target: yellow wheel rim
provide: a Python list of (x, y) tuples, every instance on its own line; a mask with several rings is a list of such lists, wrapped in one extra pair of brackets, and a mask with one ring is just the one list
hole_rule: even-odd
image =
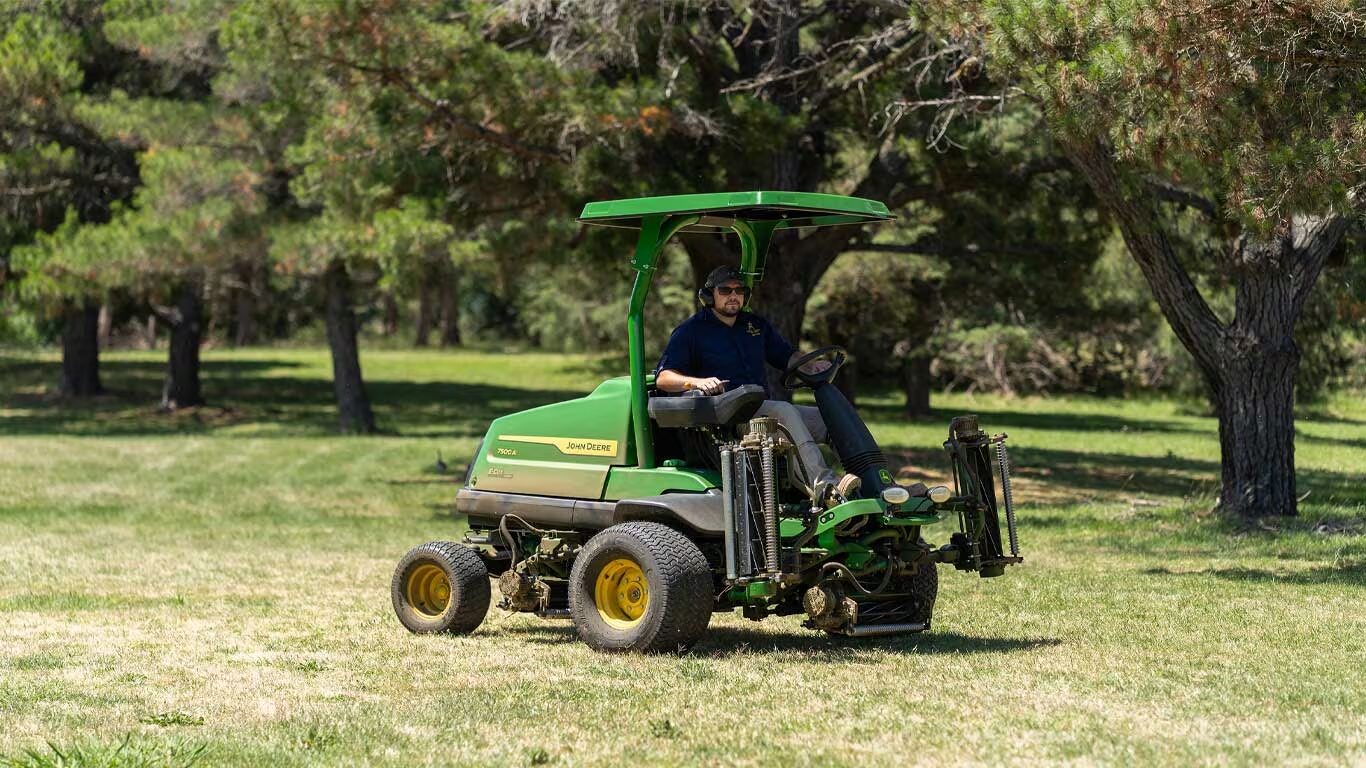
[(449, 606), (451, 594), (450, 583), (443, 569), (438, 565), (431, 563), (423, 563), (412, 569), (407, 577), (406, 594), (408, 603), (420, 614), (429, 618), (435, 618), (441, 616)]
[(604, 622), (615, 629), (629, 629), (639, 624), (648, 609), (649, 591), (644, 572), (636, 562), (627, 558), (619, 558), (608, 563), (598, 575), (594, 590), (595, 602), (599, 613)]

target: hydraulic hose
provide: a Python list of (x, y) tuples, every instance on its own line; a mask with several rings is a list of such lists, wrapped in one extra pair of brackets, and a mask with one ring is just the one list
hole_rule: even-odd
[(889, 584), (895, 569), (889, 560), (883, 579), (878, 587), (870, 591), (861, 584), (856, 576), (848, 567), (841, 563), (835, 562), (826, 563), (821, 569), (822, 577), (832, 570), (837, 571), (863, 595), (874, 596), (883, 593)]
[(519, 561), (518, 546), (507, 525), (509, 519), (515, 520), (519, 524), (531, 532), (540, 535), (545, 535), (546, 531), (532, 525), (518, 515), (509, 513), (502, 516), (499, 520), (499, 530), (510, 551), (510, 570), (515, 568)]

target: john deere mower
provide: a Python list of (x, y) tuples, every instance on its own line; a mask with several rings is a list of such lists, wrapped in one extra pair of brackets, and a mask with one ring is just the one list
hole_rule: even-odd
[[(462, 542), (436, 541), (416, 547), (399, 561), (391, 583), (392, 602), (401, 624), (416, 633), (470, 633), (482, 623), (493, 597), (492, 576), (501, 609), (572, 621), (583, 642), (602, 651), (680, 652), (702, 637), (712, 613), (741, 610), (748, 619), (804, 614), (807, 628), (854, 638), (929, 630), (941, 564), (993, 578), (1020, 561), (1005, 436), (983, 433), (973, 415), (951, 420), (944, 445), (954, 487), (895, 483), (883, 453), (851, 404), (832, 383), (846, 357), (839, 347), (824, 347), (793, 361), (783, 377), (786, 387), (811, 389), (828, 433), (826, 448), (858, 482), (815, 485), (800, 469), (793, 433), (774, 417), (757, 415), (766, 398), (762, 387), (747, 384), (716, 395), (673, 396), (656, 390), (644, 360), (644, 308), (660, 251), (678, 232), (735, 233), (742, 247), (740, 271), (751, 288), (763, 278), (769, 241), (777, 230), (861, 224), (892, 219), (883, 203), (857, 198), (787, 191), (669, 196), (589, 203), (580, 222), (638, 230), (627, 324), (630, 375), (606, 380), (587, 396), (503, 416), (491, 422), (455, 501), (470, 527)], [(922, 531), (946, 519), (957, 522), (945, 545), (933, 546)]]

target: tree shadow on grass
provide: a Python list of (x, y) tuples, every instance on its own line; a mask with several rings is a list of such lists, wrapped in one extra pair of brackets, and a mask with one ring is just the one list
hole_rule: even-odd
[(1366, 420), (1360, 420), (1332, 413), (1320, 406), (1310, 406), (1296, 408), (1296, 421), (1319, 424), (1332, 424), (1353, 427), (1366, 426)]
[(1366, 438), (1357, 439), (1349, 438), (1307, 434), (1297, 428), (1295, 440), (1298, 444), (1309, 443), (1316, 443), (1349, 448), (1361, 449), (1366, 448)]
[[(692, 652), (697, 656), (722, 659), (743, 656), (778, 654), (804, 656), (811, 660), (834, 661), (853, 661), (873, 651), (921, 655), (1020, 652), (1061, 645), (1061, 639), (1039, 637), (1027, 638), (977, 637), (954, 632), (931, 631), (926, 633), (864, 638), (833, 636), (804, 629), (778, 633), (743, 627), (726, 626), (709, 628)], [(520, 636), (528, 642), (555, 645), (578, 641), (577, 633), (571, 623), (561, 621), (547, 622), (540, 624), (519, 624), (500, 627), (503, 632)]]
[[(259, 436), (329, 435), (337, 432), (337, 418), (333, 389), (329, 380), (277, 374), (300, 365), (296, 362), (267, 359), (238, 359), (204, 362), (203, 387), (208, 406), (165, 413), (158, 409), (165, 364), (147, 361), (105, 361), (100, 371), (110, 394), (80, 401), (33, 393), (6, 395), (0, 404), (10, 414), (0, 417), (0, 430), (7, 434), (133, 436), (212, 432), (219, 429), (261, 426), (269, 428)], [(585, 392), (452, 382), (422, 382), (371, 380), (366, 385), (383, 434), (473, 439), (482, 436), (491, 420), (507, 413), (582, 396)], [(32, 363), (35, 369), (9, 378), (25, 387), (40, 387), (58, 377), (59, 363), (42, 361)]]
[(1350, 561), (1339, 565), (1314, 567), (1295, 571), (1275, 571), (1264, 569), (1235, 567), (1227, 568), (1215, 568), (1193, 571), (1174, 571), (1165, 567), (1158, 567), (1142, 570), (1142, 574), (1187, 577), (1212, 576), (1220, 579), (1244, 582), (1298, 585), (1315, 585), (1324, 584), (1366, 587), (1366, 562), (1354, 562)]
[[(1213, 434), (1212, 429), (1202, 429), (1177, 421), (1162, 419), (1135, 419), (1107, 414), (1073, 413), (1062, 410), (1040, 410), (1032, 405), (1030, 410), (1005, 410), (932, 408), (930, 416), (922, 421), (943, 423), (947, 437), (947, 427), (951, 419), (967, 412), (977, 415), (983, 428), (992, 433), (1017, 429), (1076, 432)], [(900, 405), (871, 403), (857, 406), (866, 421), (888, 423), (906, 423), (907, 419)]]
[[(1218, 494), (1220, 467), (1218, 461), (1193, 459), (1175, 455), (1151, 456), (1080, 450), (1069, 450), (1018, 446), (1011, 449), (1012, 477), (1016, 482), (1016, 496), (1028, 501), (1042, 501), (1052, 504), (1093, 500), (1112, 501), (1132, 501), (1143, 497), (1210, 498)], [(1315, 498), (1330, 498), (1341, 503), (1366, 503), (1366, 474), (1345, 473), (1315, 469), (1299, 469), (1297, 473), (1297, 484), (1301, 493), (1311, 490)], [(941, 450), (887, 450), (888, 460), (894, 469), (901, 469), (912, 479), (927, 472), (935, 479), (947, 477), (947, 459)]]

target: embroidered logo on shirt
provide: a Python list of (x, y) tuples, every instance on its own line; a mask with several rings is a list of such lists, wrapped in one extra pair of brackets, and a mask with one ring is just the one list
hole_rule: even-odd
[(747, 321), (747, 333), (752, 336), (757, 336), (761, 335), (761, 330), (755, 326), (752, 322)]

